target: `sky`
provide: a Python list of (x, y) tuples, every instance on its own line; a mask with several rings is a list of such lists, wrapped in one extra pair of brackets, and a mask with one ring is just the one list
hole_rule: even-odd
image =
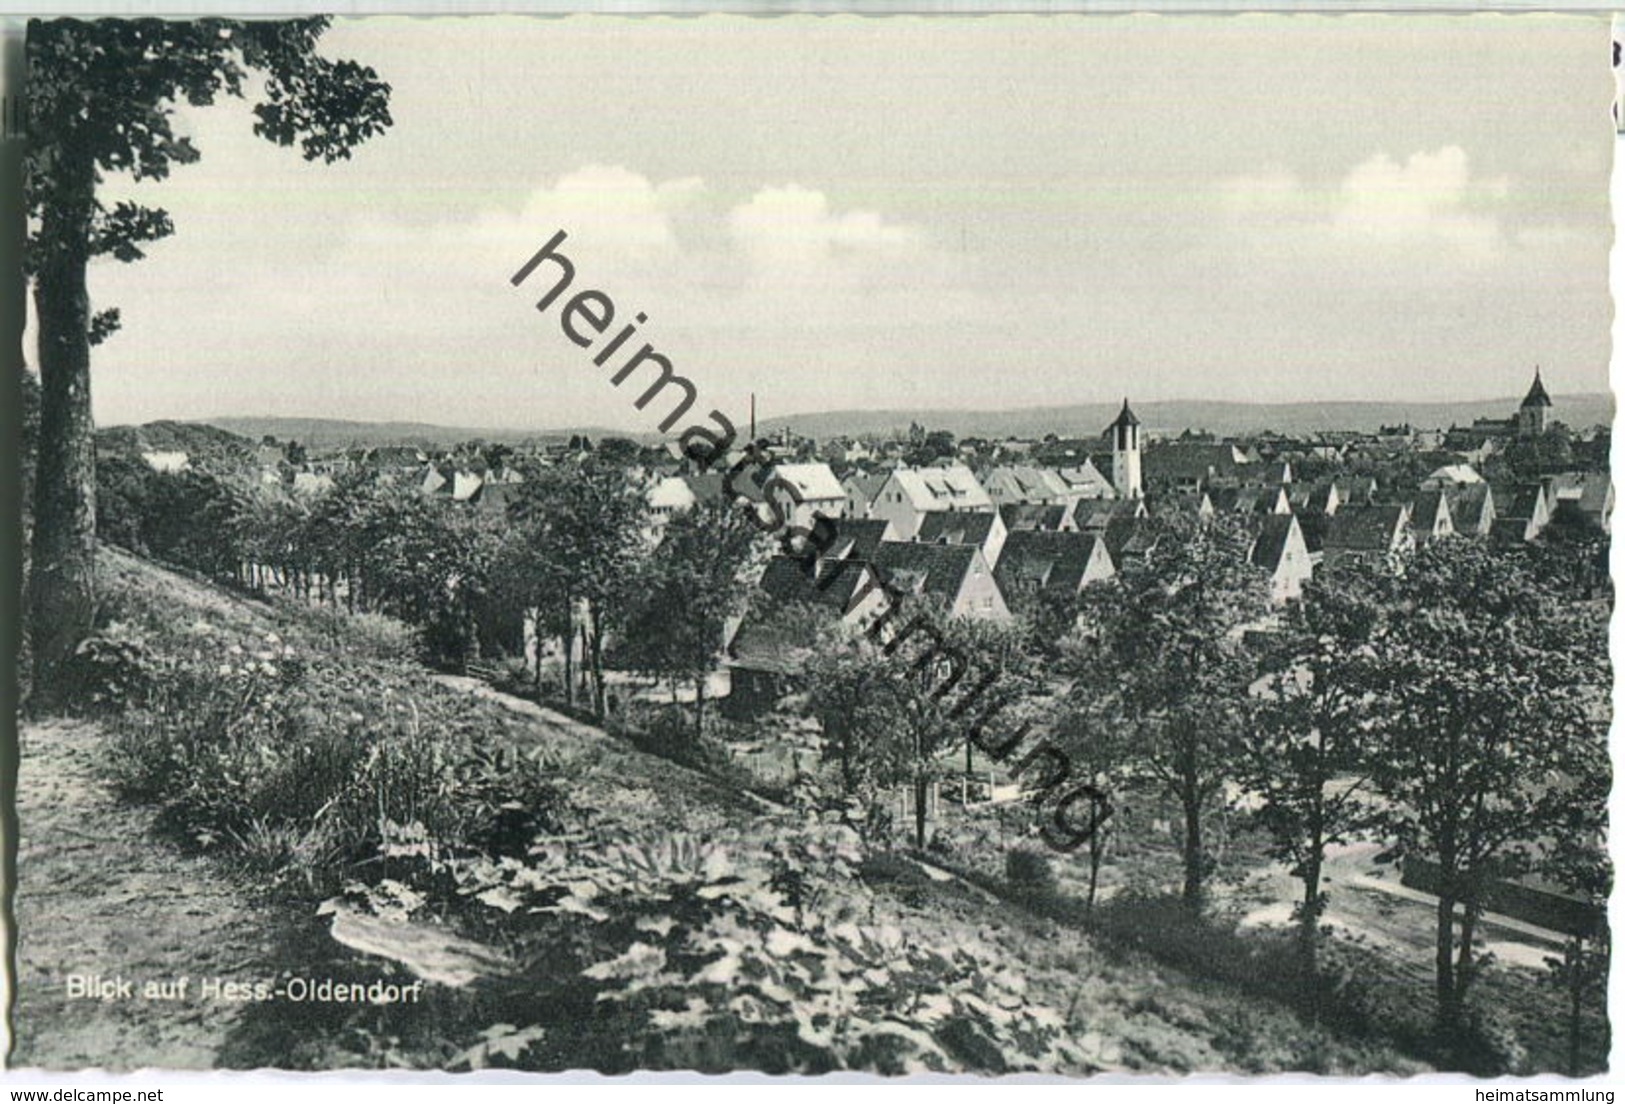
[[(639, 388), (610, 385), (618, 359), (601, 367), (560, 328), (565, 296), (596, 288), (614, 305), (616, 330), (641, 311), (639, 335), (696, 385), (699, 403), (741, 421), (753, 392), (762, 417), (848, 408), (999, 408), (1120, 400), (1474, 399), (1522, 394), (1537, 362), (1554, 394), (1608, 388), (1612, 73), (1606, 17), (1474, 16), (598, 18), (372, 18), (335, 24), (322, 52), (371, 64), (391, 85), (395, 126), (337, 166), (311, 165), (252, 136), (246, 103), (176, 111), (204, 157), (161, 183), (109, 180), (103, 193), (164, 206), (178, 229), (137, 264), (93, 263), (94, 306), (119, 306), (124, 329), (94, 352), (94, 407), (100, 424), (227, 415), (312, 416), (538, 430), (584, 424), (652, 432), (664, 408), (634, 409)], [(534, 309), (557, 271), (545, 265), (516, 289), (509, 278), (559, 230), (576, 278), (545, 313)]]

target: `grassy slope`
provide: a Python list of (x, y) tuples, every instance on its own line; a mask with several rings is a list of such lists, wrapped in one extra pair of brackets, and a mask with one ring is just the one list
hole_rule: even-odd
[[(916, 883), (882, 893), (881, 907), (891, 920), (924, 945), (950, 947), (963, 938), (978, 939), (1008, 952), (1008, 968), (1025, 980), (1029, 997), (1065, 1012), (1075, 1032), (1094, 1032), (1114, 1042), (1122, 1068), (1147, 1071), (1222, 1070), (1252, 1072), (1306, 1068), (1324, 1072), (1415, 1071), (1420, 1066), (1381, 1047), (1343, 1041), (1276, 1005), (1239, 994), (1221, 984), (1197, 980), (1001, 903), (956, 883)], [(140, 621), (167, 647), (184, 648), (195, 630), (255, 637), (274, 631), (315, 663), (363, 667), (393, 695), (420, 702), (449, 695), (464, 714), (488, 725), (493, 739), (544, 748), (570, 786), (576, 804), (593, 811), (594, 833), (654, 825), (704, 836), (737, 828), (762, 816), (751, 804), (697, 773), (636, 750), (596, 729), (550, 714), (518, 715), (484, 698), (440, 683), (422, 669), (367, 657), (363, 641), (341, 620), (300, 608), (256, 602), (166, 570), (121, 552), (106, 549), (101, 563), (121, 616)], [(286, 1035), (262, 1032), (264, 1047), (238, 1041), (231, 1064), (344, 1065), (370, 1062), (365, 1052), (338, 1040), (362, 1022), (333, 1021), (326, 1035), (313, 1023), (290, 1052)], [(155, 900), (149, 921), (176, 931), (193, 922)], [(434, 1047), (418, 1047), (408, 1058), (416, 1065), (437, 1062)], [(334, 946), (295, 945), (287, 953), (335, 955)], [(86, 892), (95, 895), (99, 882), (88, 881)]]

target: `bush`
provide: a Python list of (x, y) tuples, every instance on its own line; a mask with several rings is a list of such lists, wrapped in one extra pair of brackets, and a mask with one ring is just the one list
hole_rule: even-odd
[(1048, 902), (1056, 896), (1057, 882), (1050, 856), (1029, 848), (1016, 848), (1006, 854), (1006, 879), (1012, 892), (1025, 901)]
[(506, 722), (493, 710), (470, 714), (466, 705), (436, 694), (402, 695), (399, 682), (361, 669), (308, 669), (290, 647), (274, 653), (272, 638), (227, 648), (220, 664), (194, 659), (175, 663), (141, 707), (130, 710), (114, 723), (109, 770), (122, 797), (162, 805), (161, 823), (199, 847), (233, 850), (261, 874), (290, 867), (307, 886), (330, 886), (339, 869), (374, 856), (388, 824), (419, 824), (436, 851), (487, 850), (502, 854), (521, 854), (538, 832), (552, 830), (567, 803), (553, 767), (542, 758), (505, 751)]
[(340, 607), (322, 607), (304, 613), (313, 626), (336, 647), (358, 657), (392, 663), (414, 662), (418, 657), (422, 646), (420, 632), (395, 618), (377, 613), (347, 613)]
[(148, 700), (162, 674), (162, 665), (142, 633), (123, 622), (116, 622), (81, 642), (60, 674), (71, 685), (61, 700), (74, 702), (93, 715), (115, 714), (130, 706), (138, 706)]
[(1517, 1075), (1526, 1072), (1527, 1054), (1514, 1029), (1499, 1012), (1474, 1003), (1469, 1009), (1458, 1038), (1448, 1041), (1455, 1065), (1465, 1072), (1482, 1077), (1493, 1077)]

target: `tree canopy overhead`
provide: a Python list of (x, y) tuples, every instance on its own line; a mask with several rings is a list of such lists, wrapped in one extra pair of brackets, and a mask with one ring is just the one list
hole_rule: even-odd
[[(111, 255), (124, 262), (142, 258), (140, 245), (170, 235), (174, 228), (166, 211), (123, 201), (107, 208), (93, 194), (106, 172), (128, 172), (135, 180), (167, 178), (173, 166), (198, 161), (201, 152), (171, 126), (176, 105), (209, 106), (222, 94), (243, 99), (254, 72), (263, 75), (262, 99), (253, 106), (255, 134), (283, 146), (298, 145), (305, 159), (329, 162), (350, 158), (352, 147), (390, 127), (389, 88), (371, 68), (352, 61), (323, 58), (314, 49), (330, 22), (326, 16), (286, 21), (252, 22), (217, 19), (177, 22), (159, 20), (33, 21), (28, 32), (28, 214), (40, 224), (30, 238), (29, 268), (35, 271), (48, 253), (85, 244), (88, 256)], [(51, 230), (52, 216), (80, 214), (76, 207), (90, 210), (89, 237), (82, 243)]]
[(168, 211), (129, 201), (104, 204), (97, 191), (108, 173), (127, 173), (136, 180), (163, 180), (175, 165), (197, 161), (201, 153), (172, 124), (178, 105), (209, 106), (221, 95), (255, 99), (253, 132), (281, 146), (297, 145), (307, 161), (348, 159), (352, 147), (390, 127), (389, 88), (369, 66), (318, 56), (315, 46), (330, 20), (317, 17), (280, 21), (51, 20), (30, 23), (27, 44), (27, 146), (24, 158), (29, 229), (24, 259), (37, 304), (41, 412), (29, 602), (35, 668), (33, 690), (43, 706), (62, 693), (63, 662), (91, 625), (94, 610), (95, 460), (90, 394), (90, 348), (119, 328), (116, 308), (92, 314), (85, 276), (89, 260), (105, 255), (127, 263), (143, 258), (143, 247), (175, 232)]

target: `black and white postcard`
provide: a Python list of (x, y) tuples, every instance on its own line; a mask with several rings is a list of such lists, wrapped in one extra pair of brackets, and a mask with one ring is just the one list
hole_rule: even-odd
[(1612, 39), (1606, 16), (426, 17), (32, 21), (17, 111), (28, 243), (12, 287), (28, 316), (5, 404), (20, 410), (21, 527), (14, 1069), (962, 1074), (1101, 1078), (1277, 1074), (1597, 1078), (1609, 1068), (1610, 554)]

